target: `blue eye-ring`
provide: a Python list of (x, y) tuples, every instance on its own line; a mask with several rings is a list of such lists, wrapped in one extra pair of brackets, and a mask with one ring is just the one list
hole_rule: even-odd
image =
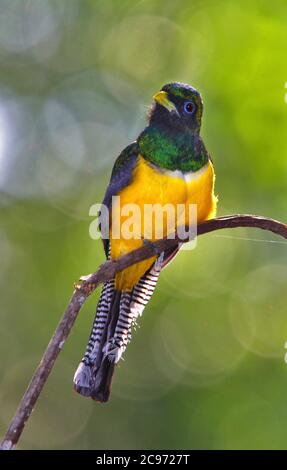
[(193, 114), (193, 113), (195, 109), (195, 105), (190, 101), (186, 101), (184, 104), (184, 112), (188, 114)]

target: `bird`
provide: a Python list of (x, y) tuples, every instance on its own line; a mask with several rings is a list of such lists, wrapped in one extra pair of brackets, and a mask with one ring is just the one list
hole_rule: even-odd
[[(146, 230), (135, 222), (137, 236), (131, 237), (114, 237), (112, 229), (115, 216), (125, 205), (136, 204), (139, 209), (140, 215), (144, 215), (144, 205), (155, 204), (185, 207), (189, 204), (197, 204), (197, 223), (213, 218), (217, 208), (217, 197), (214, 192), (215, 174), (213, 163), (200, 135), (203, 107), (203, 101), (200, 93), (192, 86), (179, 82), (171, 82), (164, 85), (153, 97), (153, 101), (148, 113), (147, 124), (136, 140), (126, 147), (115, 161), (108, 186), (103, 201), (103, 206), (107, 207), (110, 213), (114, 196), (118, 196), (120, 201), (118, 206), (112, 214), (107, 237), (102, 239), (106, 258), (113, 260), (138, 248), (145, 243), (152, 243), (157, 237), (153, 225), (149, 227), (150, 238), (146, 238)], [(155, 253), (153, 257), (135, 264), (116, 274), (114, 278), (103, 285), (86, 351), (74, 375), (74, 387), (77, 392), (98, 402), (105, 402), (109, 400), (115, 367), (122, 357), (131, 339), (132, 330), (137, 320), (142, 314), (155, 289), (161, 270), (174, 259), (181, 247), (180, 243), (176, 247), (161, 253)], [(165, 219), (161, 239), (172, 230)], [(122, 227), (127, 219), (119, 215), (117, 224)], [(189, 217), (186, 213), (180, 223), (189, 224)], [(179, 225), (179, 218), (175, 223)]]

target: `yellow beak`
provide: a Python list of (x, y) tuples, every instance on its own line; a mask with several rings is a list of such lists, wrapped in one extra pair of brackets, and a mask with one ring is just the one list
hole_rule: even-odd
[(158, 103), (164, 107), (170, 112), (174, 111), (178, 115), (179, 115), (178, 111), (174, 103), (171, 102), (168, 98), (168, 93), (164, 91), (160, 91), (153, 96), (153, 99)]

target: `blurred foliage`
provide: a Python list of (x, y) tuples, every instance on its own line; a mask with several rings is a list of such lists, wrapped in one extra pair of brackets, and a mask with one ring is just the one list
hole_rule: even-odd
[[(124, 146), (134, 139), (145, 124), (145, 114), (153, 93), (170, 80), (185, 81), (199, 88), (204, 98), (205, 108), (202, 134), (215, 163), (217, 175), (216, 189), (220, 199), (219, 214), (246, 212), (286, 219), (287, 138), (287, 89), (286, 36), (287, 4), (285, 0), (193, 0), (123, 1), (83, 0), (0, 0), (0, 253), (1, 259), (0, 328), (0, 432), (4, 431), (69, 298), (73, 283), (80, 275), (94, 271), (103, 259), (102, 244), (89, 238), (89, 207), (102, 198), (114, 160)], [(286, 242), (268, 243), (276, 237), (248, 229), (207, 235), (200, 238), (195, 251), (182, 253), (162, 275), (156, 292), (141, 321), (141, 326), (116, 374), (111, 403), (102, 406), (76, 395), (72, 388), (72, 376), (85, 348), (96, 303), (96, 296), (90, 298), (79, 318), (24, 433), (20, 448), (129, 448), (153, 449), (160, 448), (287, 448), (287, 366), (284, 361), (287, 332), (286, 292)]]

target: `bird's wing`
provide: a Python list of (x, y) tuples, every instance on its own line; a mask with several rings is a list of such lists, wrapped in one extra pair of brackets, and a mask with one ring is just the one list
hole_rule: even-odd
[(210, 160), (212, 163), (212, 159), (204, 143), (202, 138), (199, 136), (197, 136), (195, 142), (195, 150), (198, 155), (205, 155), (209, 161)]
[[(110, 210), (112, 202), (112, 197), (116, 195), (124, 188), (129, 185), (132, 179), (133, 170), (136, 164), (138, 157), (138, 147), (137, 142), (133, 142), (123, 150), (117, 159), (114, 165), (111, 176), (110, 181), (105, 194), (102, 204), (106, 206)], [(108, 258), (109, 246), (109, 239), (102, 238), (103, 243), (106, 255)]]

